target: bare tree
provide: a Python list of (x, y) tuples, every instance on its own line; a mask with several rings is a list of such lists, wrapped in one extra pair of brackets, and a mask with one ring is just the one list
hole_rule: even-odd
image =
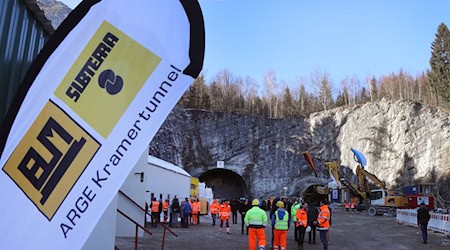
[(277, 112), (276, 107), (278, 104), (278, 96), (277, 98), (278, 91), (278, 87), (277, 85), (275, 73), (272, 71), (268, 71), (270, 72), (267, 72), (264, 79), (265, 83), (265, 92), (264, 101), (265, 99), (267, 106), (268, 104), (268, 109), (269, 117), (271, 117), (275, 118), (278, 116)]
[(322, 106), (323, 110), (328, 110), (326, 109), (332, 108), (334, 102), (333, 100), (332, 93), (331, 84), (328, 72), (318, 69), (313, 72), (310, 77), (310, 81), (314, 89), (319, 101)]
[(252, 115), (258, 114), (257, 110), (256, 109), (256, 99), (258, 96), (258, 84), (256, 80), (250, 77), (247, 77), (245, 83), (245, 88), (244, 95), (246, 103), (246, 109), (249, 114), (254, 114)]

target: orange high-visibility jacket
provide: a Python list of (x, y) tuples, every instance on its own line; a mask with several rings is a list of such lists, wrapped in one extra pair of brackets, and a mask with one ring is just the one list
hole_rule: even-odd
[(222, 205), (221, 203), (219, 210), (220, 218), (221, 220), (225, 220), (229, 219), (231, 211), (231, 207), (227, 204), (223, 203)]
[(163, 204), (163, 206), (162, 210), (164, 211), (168, 211), (169, 204), (166, 200)]
[(303, 208), (301, 208), (297, 210), (296, 215), (297, 221), (299, 224), (299, 226), (307, 227), (307, 220), (308, 222), (307, 214), (306, 210)]
[(196, 201), (192, 203), (192, 213), (197, 215), (197, 214), (200, 210), (198, 205), (199, 203), (200, 202), (196, 202)]
[(210, 213), (213, 214), (217, 214), (219, 211), (219, 205), (220, 207), (219, 203), (214, 201), (211, 205), (210, 208)]
[(200, 201), (198, 201), (194, 204), (197, 206), (197, 212), (198, 214), (201, 210), (201, 205)]
[(189, 202), (191, 207), (191, 213), (193, 214), (197, 214), (197, 208), (195, 204), (195, 202)]
[(159, 212), (159, 206), (160, 202), (156, 201), (152, 201), (151, 210), (153, 212)]
[(330, 220), (330, 211), (327, 205), (324, 205), (320, 207), (320, 213), (319, 213), (317, 221), (318, 221), (318, 230), (328, 230), (330, 226), (329, 222)]

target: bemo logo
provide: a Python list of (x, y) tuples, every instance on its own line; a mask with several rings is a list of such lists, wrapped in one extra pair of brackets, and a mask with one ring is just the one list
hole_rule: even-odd
[(53, 102), (49, 101), (39, 115), (18, 145), (5, 165), (3, 170), (18, 186), (23, 192), (45, 216), (50, 221), (90, 161), (101, 145), (75, 122)]
[(115, 75), (114, 71), (110, 70), (112, 69), (108, 69), (104, 71), (99, 75), (98, 82), (100, 87), (106, 89), (107, 93), (111, 94), (109, 95), (114, 95), (120, 92), (123, 86), (123, 81), (122, 77), (118, 76)]

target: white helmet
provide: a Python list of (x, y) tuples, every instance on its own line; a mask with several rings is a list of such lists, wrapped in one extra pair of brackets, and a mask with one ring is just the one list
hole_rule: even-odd
[(307, 226), (306, 231), (306, 232), (310, 233), (308, 232), (311, 232), (311, 227), (309, 226)]

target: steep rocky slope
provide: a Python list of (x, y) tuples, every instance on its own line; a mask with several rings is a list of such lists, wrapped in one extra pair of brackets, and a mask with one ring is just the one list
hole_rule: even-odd
[(329, 160), (340, 160), (342, 165), (354, 171), (356, 165), (350, 148), (355, 148), (364, 153), (368, 161), (367, 170), (386, 182), (390, 189), (399, 189), (405, 185), (410, 185), (420, 182), (439, 182), (442, 194), (448, 198), (448, 192), (450, 168), (450, 117), (449, 113), (434, 107), (428, 107), (416, 102), (383, 100), (359, 106), (342, 108), (312, 114), (308, 117), (282, 120), (229, 113), (221, 113), (198, 110), (184, 110), (178, 107), (172, 113), (151, 143), (151, 154), (181, 166), (195, 176), (215, 167), (218, 160), (225, 161), (225, 168), (240, 174), (249, 187), (251, 193), (258, 196), (272, 194), (288, 186), (288, 193), (295, 194), (307, 183), (321, 183), (324, 179), (312, 178), (313, 174), (301, 153), (308, 150), (315, 159), (321, 177), (327, 177), (323, 162)]

